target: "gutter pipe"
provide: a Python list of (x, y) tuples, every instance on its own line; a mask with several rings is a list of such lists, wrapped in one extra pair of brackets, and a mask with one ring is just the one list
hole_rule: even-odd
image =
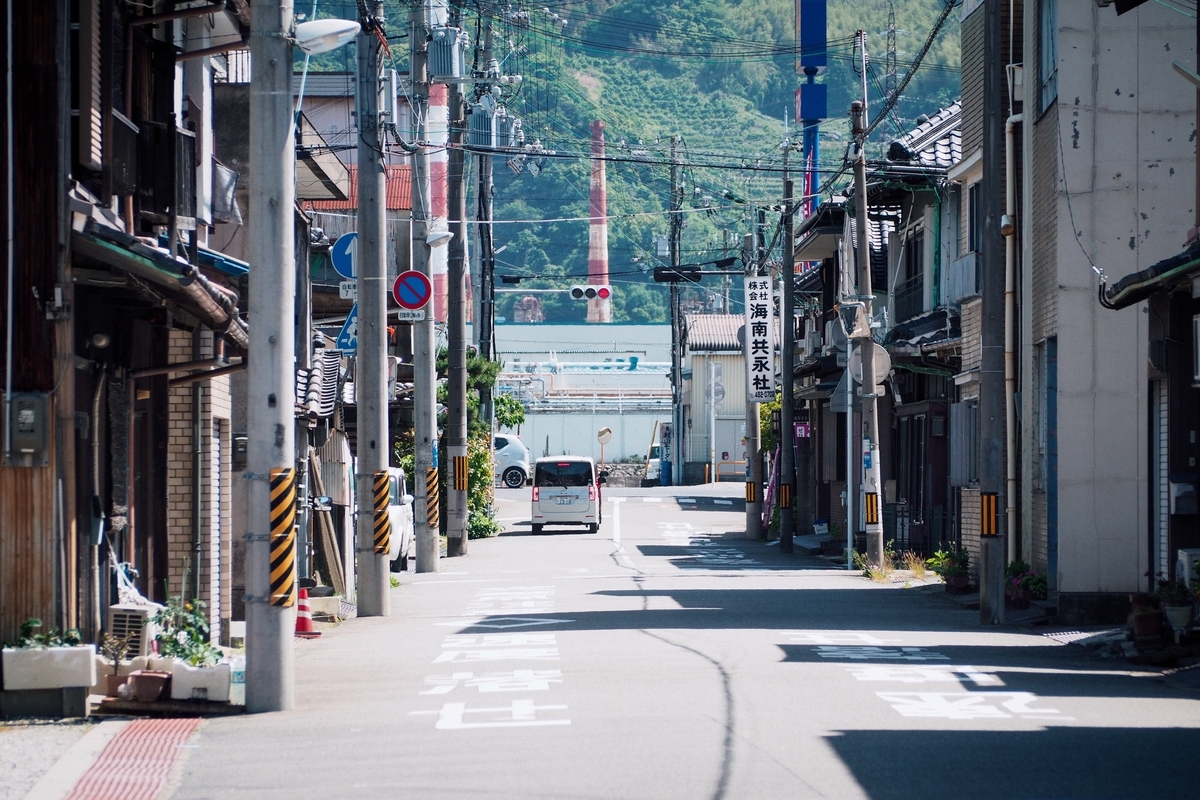
[(6, 7), (6, 168), (6, 256), (7, 260), (6, 291), (6, 317), (4, 425), (4, 458), (11, 452), (11, 416), (13, 372), (15, 258), (14, 167), (15, 169), (13, 118), (13, 20), (13, 0), (8, 0)]
[(1004, 347), (1004, 368), (1006, 427), (1006, 507), (1007, 559), (1010, 563), (1016, 560), (1018, 555), (1016, 502), (1017, 488), (1017, 449), (1015, 387), (1015, 305), (1016, 203), (1014, 153), (1015, 149), (1015, 126), (1023, 122), (1023, 113), (1009, 115), (1005, 125), (1006, 197), (1005, 215), (1008, 222), (1006, 227), (1002, 219), (1002, 231), (1007, 229), (1005, 236)]
[[(202, 515), (201, 502), (203, 490), (202, 477), (203, 448), (202, 437), (203, 381), (196, 381), (192, 386), (193, 448), (192, 505), (193, 539), (192, 544), (193, 600), (200, 600), (201, 582), (202, 532)], [(194, 357), (200, 356), (202, 343), (201, 325), (194, 328), (192, 341)]]
[(1145, 269), (1126, 276), (1109, 287), (1102, 273), (1099, 288), (1099, 302), (1104, 307), (1113, 310), (1123, 309), (1149, 297), (1175, 281), (1200, 273), (1200, 243), (1179, 254), (1159, 262)]

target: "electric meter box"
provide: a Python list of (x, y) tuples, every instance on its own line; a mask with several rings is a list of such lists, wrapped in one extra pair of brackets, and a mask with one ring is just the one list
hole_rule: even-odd
[(5, 465), (17, 467), (44, 467), (49, 465), (49, 453), (48, 449), (49, 437), (49, 395), (41, 393), (13, 393), (7, 422), (10, 432), (10, 442), (9, 449), (5, 454)]
[(429, 74), (432, 82), (437, 82), (441, 79), (446, 80), (461, 80), (464, 75), (464, 52), (465, 36), (460, 28), (440, 26), (432, 29), (427, 52), (427, 62)]

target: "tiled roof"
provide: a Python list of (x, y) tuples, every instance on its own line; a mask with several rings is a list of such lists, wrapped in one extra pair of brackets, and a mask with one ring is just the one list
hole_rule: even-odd
[(688, 314), (686, 320), (688, 350), (694, 351), (719, 352), (740, 352), (742, 348), (738, 341), (737, 332), (746, 320), (743, 314)]
[[(411, 210), (411, 169), (409, 165), (387, 166), (387, 210)], [(320, 211), (357, 210), (357, 165), (347, 165), (350, 176), (350, 188), (348, 200), (333, 200), (307, 201), (304, 205), (307, 210)]]
[(961, 111), (961, 103), (957, 101), (935, 113), (898, 141), (917, 155), (917, 162), (924, 166), (945, 168), (949, 168), (962, 159)]

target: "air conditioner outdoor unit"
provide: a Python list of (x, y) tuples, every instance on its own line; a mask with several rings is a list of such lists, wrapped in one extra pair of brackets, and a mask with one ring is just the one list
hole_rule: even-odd
[(137, 605), (127, 604), (110, 606), (108, 619), (107, 632), (120, 639), (126, 637), (130, 645), (126, 658), (148, 655), (151, 651), (151, 644), (157, 631), (150, 619), (164, 607), (157, 604)]

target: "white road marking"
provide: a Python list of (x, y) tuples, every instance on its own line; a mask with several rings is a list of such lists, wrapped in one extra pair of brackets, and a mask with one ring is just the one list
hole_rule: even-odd
[(865, 664), (860, 666), (851, 667), (846, 670), (859, 681), (917, 683), (960, 682), (965, 679), (981, 686), (1003, 686), (1003, 682), (998, 676), (982, 672), (971, 666), (932, 665), (926, 666), (903, 666), (887, 664)]
[(662, 498), (658, 497), (643, 497), (641, 501), (648, 503), (659, 503), (663, 502)]
[(613, 498), (609, 501), (613, 504), (611, 529), (612, 533), (612, 541), (619, 546), (621, 534), (620, 509), (624, 498)]
[(723, 505), (732, 506), (734, 501), (729, 500), (721, 499), (714, 499), (714, 503), (718, 505)]
[[(509, 706), (486, 708), (468, 709), (464, 703), (445, 703), (440, 711), (422, 711), (410, 712), (410, 715), (438, 714), (437, 730), (452, 730), (480, 728), (544, 726), (551, 725), (571, 725), (570, 720), (540, 720), (535, 718), (538, 711), (565, 710), (566, 705), (551, 705), (539, 706), (531, 699), (514, 700)], [(465, 714), (481, 714), (506, 715), (479, 722), (465, 722)]]
[(697, 501), (693, 498), (684, 498), (676, 498), (677, 503), (696, 503)]
[(910, 647), (890, 648), (867, 646), (833, 645), (818, 645), (816, 649), (819, 656), (828, 659), (842, 659), (854, 661), (872, 660), (927, 661), (949, 661), (948, 656), (921, 647)]
[(899, 639), (880, 639), (868, 633), (850, 631), (787, 630), (778, 632), (794, 643), (818, 645), (839, 645), (843, 644), (866, 645), (883, 645), (900, 641)]
[[(1001, 719), (1015, 716), (1019, 718), (1062, 721), (1074, 719), (1062, 715), (1054, 708), (1031, 708), (1030, 704), (1040, 699), (1034, 694), (1029, 692), (926, 693), (876, 692), (877, 696), (889, 703), (903, 716), (912, 717), (958, 719)], [(996, 701), (999, 705), (990, 705)]]

